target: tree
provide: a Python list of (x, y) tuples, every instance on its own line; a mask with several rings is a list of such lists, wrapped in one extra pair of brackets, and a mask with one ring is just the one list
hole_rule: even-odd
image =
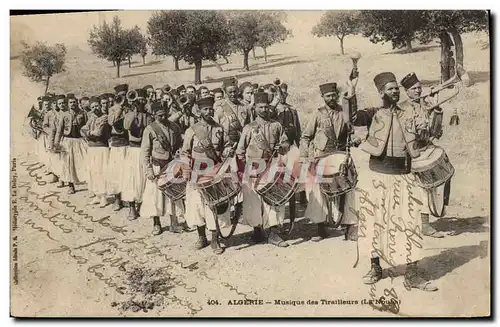
[(99, 57), (115, 63), (117, 68), (117, 77), (120, 77), (120, 63), (131, 56), (133, 44), (130, 41), (130, 30), (126, 30), (122, 28), (120, 19), (116, 16), (114, 16), (112, 24), (110, 26), (104, 21), (102, 25), (98, 27), (94, 25), (89, 36), (88, 43), (93, 53)]
[(488, 32), (489, 25), (488, 14), (486, 11), (476, 10), (430, 10), (426, 11), (422, 11), (422, 16), (425, 23), (418, 33), (421, 40), (427, 40), (438, 37), (441, 44), (441, 73), (443, 81), (450, 78), (450, 69), (455, 67), (449, 67), (450, 58), (449, 58), (451, 46), (454, 44), (455, 48), (456, 58), (457, 74), (461, 77), (467, 74), (464, 68), (464, 52), (461, 34), (476, 31), (484, 31)]
[(162, 11), (153, 13), (148, 22), (148, 31), (150, 36), (152, 49), (154, 54), (172, 55), (176, 61), (182, 59), (189, 63), (195, 65), (195, 84), (201, 84), (201, 76), (202, 60), (216, 61), (219, 54), (223, 55), (229, 41), (229, 36), (226, 18), (221, 12), (199, 10), (201, 11)]
[(148, 21), (148, 25), (149, 43), (152, 49), (152, 53), (156, 55), (161, 55), (172, 56), (174, 61), (175, 71), (179, 71), (179, 61), (182, 57), (183, 52), (182, 37), (182, 30), (183, 28), (181, 24), (185, 23), (185, 18), (182, 11), (161, 11), (159, 12), (154, 12)]
[(236, 11), (228, 13), (228, 20), (231, 36), (231, 42), (234, 48), (241, 50), (243, 52), (244, 58), (243, 68), (247, 71), (249, 70), (248, 57), (250, 52), (257, 44), (259, 40), (258, 36), (260, 31), (259, 28), (259, 23), (262, 21), (261, 18), (264, 14), (263, 12), (255, 11)]
[(31, 46), (23, 44), (25, 48), (21, 55), (21, 61), (24, 69), (22, 74), (35, 82), (45, 82), (45, 92), (46, 94), (49, 86), (50, 78), (55, 74), (65, 71), (64, 62), (65, 64), (66, 49), (64, 44), (56, 44), (52, 46), (49, 46), (42, 42), (38, 42)]
[(257, 45), (263, 48), (264, 54), (265, 62), (267, 62), (267, 48), (276, 43), (279, 43), (285, 41), (287, 37), (291, 36), (292, 34), (291, 30), (287, 29), (281, 22), (286, 19), (286, 14), (282, 14), (281, 12), (272, 12), (268, 13), (264, 13), (269, 17), (262, 17), (259, 25), (259, 31), (258, 36)]
[[(127, 56), (129, 68), (131, 68), (131, 57), (136, 54), (140, 54), (145, 46), (146, 42), (146, 38), (142, 35), (138, 26), (136, 25), (131, 29), (126, 31), (126, 37), (128, 46), (127, 51)], [(144, 56), (143, 59), (144, 62)]]
[(321, 18), (319, 23), (313, 27), (312, 34), (318, 37), (327, 37), (336, 36), (340, 42), (341, 54), (344, 55), (344, 38), (348, 35), (355, 35), (359, 33), (359, 13), (352, 11), (327, 11)]
[(145, 57), (147, 56), (148, 52), (147, 43), (146, 38), (144, 38), (144, 42), (145, 43), (141, 44), (140, 50), (140, 54), (143, 60), (143, 65), (145, 65)]
[(363, 36), (368, 37), (372, 43), (387, 42), (391, 41), (393, 49), (400, 48), (405, 48), (409, 52), (413, 51), (412, 42), (417, 36), (416, 32), (420, 30), (425, 23), (422, 16), (423, 11), (413, 10), (362, 10), (359, 17), (361, 24), (362, 32)]

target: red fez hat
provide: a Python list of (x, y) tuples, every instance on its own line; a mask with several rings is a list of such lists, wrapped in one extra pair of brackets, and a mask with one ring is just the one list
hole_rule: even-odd
[(161, 102), (153, 102), (151, 105), (151, 110), (153, 111), (154, 115), (165, 114), (167, 113), (163, 106), (162, 106)]
[(58, 95), (57, 95), (56, 99), (57, 97), (57, 100), (63, 99), (66, 99), (66, 96), (62, 94)]
[(145, 88), (141, 89), (137, 89), (135, 90), (137, 93), (137, 97), (140, 98), (146, 98), (147, 96), (147, 92)]
[(120, 84), (114, 87), (115, 93), (126, 92), (124, 93), (128, 92), (129, 87), (128, 84)]
[(186, 89), (189, 88), (191, 88), (195, 90), (196, 92), (196, 87), (192, 85), (190, 85), (186, 87)]
[(211, 97), (206, 97), (199, 100), (198, 100), (197, 104), (199, 109), (207, 108), (212, 108), (214, 104), (214, 99)]
[(401, 81), (400, 83), (405, 89), (409, 89), (410, 88), (414, 85), (419, 82), (419, 81), (415, 73), (412, 72), (404, 77)]
[(215, 94), (216, 93), (223, 93), (223, 90), (220, 88), (216, 88), (211, 91)]
[(142, 88), (144, 90), (150, 89), (154, 89), (155, 88), (151, 85), (147, 85)]
[(89, 100), (89, 97), (85, 96), (83, 97), (81, 97), (80, 100), (81, 101)]
[(99, 97), (100, 101), (101, 100), (103, 99), (108, 100), (109, 97), (108, 97), (107, 93), (103, 93), (105, 94), (101, 94)]
[(177, 92), (179, 92), (186, 89), (184, 85), (180, 85), (180, 86), (176, 88)]
[(258, 93), (254, 93), (254, 104), (261, 103), (269, 104), (269, 97), (268, 93), (262, 92), (256, 92)]
[(68, 93), (66, 96), (67, 99), (76, 99), (75, 94), (71, 93)]
[(390, 72), (383, 72), (381, 73), (380, 73), (374, 77), (374, 83), (377, 89), (377, 90), (381, 90), (383, 86), (390, 82), (396, 82), (396, 78), (394, 74)]
[(337, 91), (337, 84), (335, 83), (326, 83), (319, 86), (320, 92), (323, 95), (327, 93), (336, 93)]
[(50, 101), (50, 97), (48, 96), (44, 96), (40, 98), (42, 99), (41, 100), (42, 102), (47, 101), (47, 102)]

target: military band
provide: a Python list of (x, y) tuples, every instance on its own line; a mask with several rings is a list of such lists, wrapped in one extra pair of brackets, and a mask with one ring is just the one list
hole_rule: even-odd
[[(118, 211), (124, 206), (128, 206), (128, 218), (131, 222), (141, 217), (152, 219), (153, 236), (163, 232), (162, 223), (168, 225), (171, 232), (183, 232), (182, 221), (197, 231), (196, 250), (210, 246), (215, 255), (225, 252), (220, 242), (221, 230), (232, 220), (252, 226), (254, 242), (265, 242), (279, 247), (290, 246), (281, 232), (285, 221), (285, 203), (289, 208), (289, 218), (295, 218), (296, 192), (301, 194), (300, 201), (305, 207), (305, 217), (315, 225), (315, 234), (310, 240), (319, 241), (329, 237), (327, 230), (329, 222), (335, 215), (344, 230), (346, 239), (359, 242), (361, 250), (371, 259), (369, 272), (362, 278), (365, 284), (374, 284), (382, 278), (382, 263), (391, 266), (406, 264), (405, 284), (429, 292), (438, 288), (423, 278), (417, 267), (423, 236), (444, 237), (429, 224), (430, 209), (438, 187), (447, 189), (445, 204), (449, 193), (450, 176), (430, 187), (417, 183), (411, 163), (420, 163), (442, 134), (442, 108), (429, 102), (422, 94), (422, 86), (415, 73), (410, 73), (400, 81), (409, 99), (400, 103), (400, 90), (394, 73), (386, 72), (375, 75), (374, 83), (382, 101), (382, 106), (360, 110), (357, 106), (355, 84), (359, 74), (355, 68), (349, 78), (350, 92), (342, 95), (335, 81), (319, 85), (319, 92), (323, 103), (312, 113), (303, 130), (297, 109), (287, 102), (289, 85), (278, 80), (261, 86), (248, 80), (239, 85), (235, 78), (224, 78), (221, 88), (165, 85), (155, 89), (152, 84), (133, 90), (127, 84), (117, 85), (112, 93), (76, 98), (75, 94), (59, 95), (49, 94), (39, 98), (28, 116), (37, 146), (37, 153), (53, 183), (60, 182), (59, 187), (68, 187), (68, 194), (74, 194), (82, 183), (87, 183), (91, 205), (107, 206), (109, 197), (114, 199), (113, 210)], [(355, 209), (358, 204), (355, 189), (357, 178), (349, 179), (347, 163), (353, 146), (369, 154), (368, 173), (361, 175), (358, 186), (371, 189), (373, 220), (368, 225), (365, 238), (357, 239), (358, 219)], [(283, 162), (287, 160), (308, 165), (306, 181), (301, 180), (303, 192), (296, 188), (277, 191), (276, 196), (284, 196), (277, 206), (270, 202), (264, 193), (276, 186), (274, 170), (298, 172)], [(239, 189), (219, 206), (209, 205), (201, 185), (211, 187), (210, 183), (227, 170), (237, 173)], [(324, 186), (328, 181), (311, 179), (323, 160), (344, 158), (335, 175), (350, 186), (327, 196)], [(394, 248), (388, 240), (397, 237), (397, 244), (405, 244), (409, 236), (413, 245), (410, 257), (405, 248)], [(367, 126), (368, 134), (364, 141), (355, 135), (353, 126)], [(175, 197), (166, 191), (169, 187), (180, 195)]]

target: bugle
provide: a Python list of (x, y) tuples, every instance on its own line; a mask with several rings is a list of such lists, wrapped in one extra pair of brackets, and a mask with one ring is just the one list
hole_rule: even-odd
[[(432, 88), (427, 92), (421, 95), (421, 96), (417, 99), (421, 101), (428, 97), (432, 97), (439, 93), (440, 92), (451, 87), (460, 82), (462, 81), (456, 72), (455, 75), (449, 79), (438, 85), (434, 87), (430, 87)], [(426, 109), (430, 110), (433, 109), (450, 100), (454, 97), (459, 94), (459, 90), (456, 86), (455, 88), (455, 92), (449, 96), (441, 100), (437, 101), (437, 103), (432, 105), (432, 106)]]
[(124, 105), (126, 98), (124, 95), (116, 95), (114, 99), (115, 104), (117, 104), (121, 106)]
[(137, 99), (138, 95), (136, 91), (135, 90), (131, 90), (127, 92), (126, 97), (127, 101), (130, 103), (134, 102)]

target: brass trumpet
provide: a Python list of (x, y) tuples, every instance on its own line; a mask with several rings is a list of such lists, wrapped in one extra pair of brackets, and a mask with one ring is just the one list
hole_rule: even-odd
[[(424, 99), (428, 97), (432, 97), (440, 92), (453, 86), (456, 84), (461, 82), (461, 80), (457, 73), (455, 71), (455, 75), (453, 76), (449, 79), (438, 85), (434, 87), (431, 87), (429, 91), (421, 95), (421, 96), (417, 99), (421, 101)], [(456, 91), (452, 94), (446, 98), (437, 102), (437, 103), (432, 105), (429, 109), (433, 109), (450, 100), (454, 97), (459, 94), (459, 89), (455, 87)]]
[(167, 84), (167, 86), (166, 84), (163, 88), (162, 86), (162, 91), (166, 93), (170, 93), (172, 89), (172, 87), (171, 86)]
[(131, 90), (127, 92), (126, 98), (129, 103), (131, 103), (135, 101), (138, 97), (138, 95), (136, 91), (135, 90)]

